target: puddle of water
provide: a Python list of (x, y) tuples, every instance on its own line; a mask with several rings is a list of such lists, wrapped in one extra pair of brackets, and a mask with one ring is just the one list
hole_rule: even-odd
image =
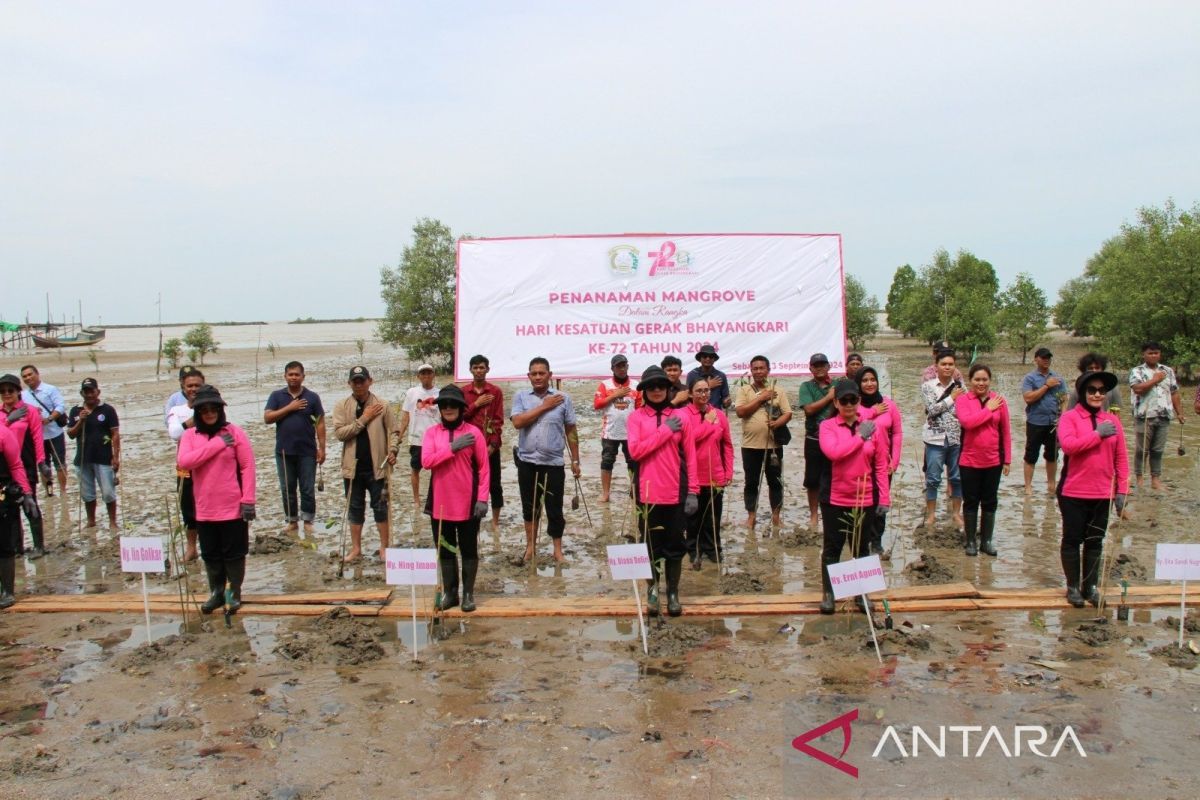
[(637, 622), (625, 619), (611, 619), (589, 624), (582, 629), (582, 637), (595, 641), (607, 641), (611, 642), (624, 641), (629, 641), (640, 637), (638, 630)]
[(68, 642), (62, 646), (64, 660), (73, 662), (71, 666), (64, 670), (58, 678), (59, 683), (76, 684), (91, 680), (101, 672), (102, 667), (101, 658), (104, 652), (104, 648), (100, 643), (85, 639)]
[[(141, 624), (125, 630), (129, 631), (129, 635), (115, 646), (117, 651), (129, 651), (147, 642), (145, 625)], [(156, 641), (170, 635), (181, 633), (182, 623), (178, 621), (170, 621), (171, 622), (152, 623), (150, 627), (151, 641)]]
[(251, 651), (256, 659), (264, 663), (269, 663), (274, 661), (276, 657), (273, 651), (278, 643), (277, 631), (281, 621), (275, 618), (265, 618), (243, 617), (241, 621), (249, 643)]

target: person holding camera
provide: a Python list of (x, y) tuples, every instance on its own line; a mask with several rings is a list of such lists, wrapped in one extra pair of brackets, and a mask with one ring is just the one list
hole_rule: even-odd
[(739, 387), (734, 407), (736, 415), (742, 420), (742, 440), (741, 451), (745, 477), (744, 500), (747, 513), (746, 528), (755, 528), (761, 477), (766, 477), (772, 514), (772, 525), (780, 527), (783, 498), (782, 463), (783, 447), (791, 440), (787, 425), (793, 415), (786, 393), (777, 391), (774, 380), (769, 380), (770, 362), (764, 355), (755, 355), (750, 362), (752, 381)]

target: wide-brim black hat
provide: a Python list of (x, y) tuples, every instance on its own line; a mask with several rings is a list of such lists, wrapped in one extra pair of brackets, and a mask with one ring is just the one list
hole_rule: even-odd
[(456, 405), (465, 410), (467, 406), (464, 394), (461, 388), (453, 384), (448, 384), (440, 390), (435, 403), (440, 407), (451, 404)]
[(671, 387), (671, 381), (661, 366), (654, 365), (650, 365), (643, 373), (637, 387), (638, 392), (657, 384), (661, 384), (666, 388)]
[(1106, 394), (1118, 385), (1118, 379), (1113, 373), (1102, 371), (1099, 372), (1087, 372), (1083, 373), (1077, 378), (1075, 387), (1078, 399), (1082, 403), (1085, 396), (1085, 388), (1088, 382), (1099, 378), (1103, 383), (1103, 387)]
[(701, 356), (712, 356), (715, 360), (719, 360), (719, 355), (712, 345), (703, 345), (695, 355), (695, 359), (699, 360)]
[(225, 406), (226, 404), (219, 391), (215, 386), (204, 384), (197, 392), (192, 402), (192, 408), (199, 408), (205, 405), (210, 405)]

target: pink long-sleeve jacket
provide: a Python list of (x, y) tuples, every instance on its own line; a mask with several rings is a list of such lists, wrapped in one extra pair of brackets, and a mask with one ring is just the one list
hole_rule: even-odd
[(734, 462), (734, 452), (727, 414), (708, 406), (708, 410), (713, 418), (711, 421), (703, 418), (693, 403), (684, 407), (695, 447), (699, 486), (704, 487), (716, 487), (728, 485), (733, 476)]
[[(489, 498), (490, 465), (485, 436), (476, 426), (464, 422), (452, 431), (439, 423), (428, 429), (422, 439), (421, 461), (424, 468), (430, 471), (430, 482), (427, 496), (426, 509), (433, 519), (457, 522), (471, 519), (474, 504)], [(474, 444), (454, 452), (450, 450), (452, 441), (467, 434), (474, 434)]]
[[(955, 412), (962, 429), (962, 441), (959, 465), (974, 468), (987, 468), (1011, 464), (1011, 437), (1009, 409), (1003, 397), (992, 391), (982, 401), (974, 392), (966, 391), (959, 395), (955, 402)], [(994, 411), (987, 409), (985, 403), (993, 397), (1000, 397), (1002, 404)]]
[(1064, 496), (1081, 499), (1107, 499), (1119, 494), (1128, 494), (1129, 468), (1123, 428), (1119, 416), (1107, 411), (1101, 411), (1095, 415), (1095, 423), (1106, 421), (1114, 423), (1116, 430), (1115, 436), (1103, 438), (1096, 432), (1091, 415), (1082, 403), (1059, 416), (1058, 426), (1058, 442), (1067, 458), (1062, 477), (1061, 492)]
[(236, 425), (227, 424), (223, 429), (234, 437), (233, 447), (228, 446), (219, 434), (210, 437), (193, 428), (186, 430), (180, 440), (177, 455), (177, 468), (191, 472), (193, 483), (197, 521), (206, 522), (222, 522), (240, 518), (240, 503), (253, 504), (256, 496), (255, 461), (250, 441), (244, 431)]
[(25, 406), (27, 410), (25, 417), (10, 425), (6, 422), (8, 413), (0, 409), (0, 426), (7, 427), (14, 436), (19, 447), (23, 447), (24, 438), (28, 430), (32, 442), (35, 456), (35, 463), (40, 464), (46, 461), (43, 436), (43, 425), (38, 408), (19, 400), (14, 406), (13, 411)]
[(0, 425), (0, 450), (12, 480), (19, 485), (24, 492), (31, 493), (32, 489), (27, 477), (20, 455), (20, 448), (16, 438), (10, 430)]
[[(840, 507), (861, 508), (877, 505), (890, 505), (890, 492), (888, 476), (888, 445), (883, 429), (877, 425), (871, 438), (865, 441), (837, 415), (822, 422), (819, 428), (819, 443), (822, 451), (831, 463), (830, 503)], [(866, 421), (859, 416), (858, 425)]]
[[(666, 505), (682, 503), (686, 494), (697, 494), (699, 490), (699, 479), (694, 438), (690, 430), (691, 421), (684, 409), (669, 407), (660, 412), (649, 406), (644, 406), (630, 415), (628, 422), (628, 442), (631, 456), (638, 464), (639, 502), (646, 504)], [(672, 416), (681, 420), (683, 425), (679, 433), (675, 433), (663, 423)]]
[(882, 428), (885, 434), (884, 440), (889, 444), (889, 454), (888, 461), (890, 471), (898, 468), (902, 456), (903, 434), (903, 422), (898, 405), (891, 397), (884, 396), (881, 402), (887, 404), (887, 411), (881, 414), (877, 410), (880, 404), (869, 407), (860, 406), (860, 416), (865, 420), (875, 420), (877, 427)]

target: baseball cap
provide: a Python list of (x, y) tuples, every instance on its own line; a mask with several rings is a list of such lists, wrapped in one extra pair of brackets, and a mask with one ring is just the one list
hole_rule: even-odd
[(434, 368), (431, 364), (423, 363), (417, 369), (418, 374), (422, 372), (435, 372)]
[(94, 389), (99, 389), (98, 381), (94, 378), (88, 378), (82, 380), (80, 388), (81, 393), (84, 391)]
[(9, 384), (20, 390), (22, 385), (19, 378), (12, 374), (5, 374), (0, 377), (0, 385)]
[(809, 365), (820, 364), (829, 364), (829, 358), (823, 353), (818, 352), (811, 355), (809, 359)]
[(1044, 347), (1040, 347), (1035, 351), (1034, 356), (1037, 358), (1052, 358), (1053, 354), (1048, 348)]
[(356, 379), (370, 379), (370, 374), (368, 370), (365, 366), (359, 365), (352, 368), (349, 372), (348, 380), (352, 381)]
[(614, 367), (620, 364), (628, 364), (628, 361), (627, 357), (621, 354), (617, 354), (612, 357), (610, 363), (612, 367)]

